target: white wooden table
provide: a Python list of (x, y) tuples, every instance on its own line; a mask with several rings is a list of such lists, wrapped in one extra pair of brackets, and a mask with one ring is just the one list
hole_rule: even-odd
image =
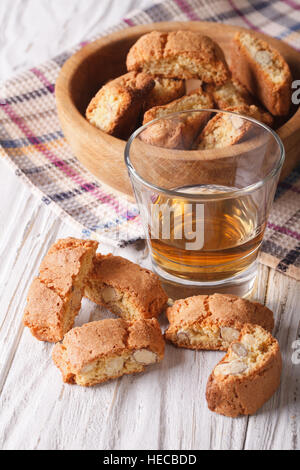
[[(274, 310), (276, 320), (275, 333), (281, 345), (284, 363), (282, 384), (278, 392), (255, 416), (232, 420), (212, 413), (206, 408), (205, 388), (208, 375), (223, 353), (193, 352), (167, 346), (165, 358), (161, 365), (151, 367), (144, 375), (128, 376), (104, 385), (86, 389), (62, 384), (60, 373), (51, 362), (52, 345), (39, 342), (22, 326), (22, 316), (29, 285), (50, 245), (59, 237), (80, 235), (37, 201), (28, 188), (22, 185), (4, 163), (0, 162), (0, 391), (0, 447), (6, 449), (191, 449), (300, 449), (300, 365), (292, 363), (292, 344), (300, 335), (300, 283), (260, 265), (258, 289), (254, 297)], [(149, 1), (89, 0), (42, 0), (38, 1), (0, 0), (0, 22), (5, 25), (0, 37), (1, 79), (5, 78), (21, 67), (30, 66), (43, 60), (91, 34), (116, 22), (133, 7), (153, 3)], [(85, 300), (76, 325), (104, 317), (104, 311)], [(127, 248), (113, 251), (148, 267), (149, 262), (143, 251)], [(111, 252), (111, 247), (101, 245), (102, 252)]]

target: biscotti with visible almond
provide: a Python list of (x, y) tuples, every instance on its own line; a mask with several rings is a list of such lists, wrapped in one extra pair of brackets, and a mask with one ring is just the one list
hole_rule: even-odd
[(274, 121), (273, 116), (268, 112), (262, 108), (253, 104), (249, 105), (247, 105), (232, 107), (225, 108), (226, 111), (234, 112), (242, 115), (251, 117), (271, 127), (273, 125)]
[(179, 347), (201, 350), (227, 350), (232, 341), (237, 340), (239, 336), (244, 324), (258, 324), (271, 333), (274, 326), (273, 314), (271, 310), (257, 302), (252, 302), (234, 295), (217, 293), (212, 295), (201, 295), (175, 301), (174, 306), (167, 308), (167, 316), (170, 324), (165, 333), (165, 338)]
[(86, 111), (86, 118), (91, 124), (109, 134), (119, 138), (128, 138), (136, 126), (138, 118), (145, 100), (155, 85), (153, 78), (148, 75), (143, 73), (131, 72), (115, 79), (103, 86), (91, 101)]
[(291, 103), (291, 88), (292, 76), (288, 65), (284, 59), (277, 50), (272, 47), (265, 41), (247, 32), (237, 32), (234, 38), (231, 61), (231, 67), (233, 76), (237, 78), (253, 95), (258, 97), (271, 114), (276, 115), (287, 115), (289, 111)]
[(282, 368), (282, 360), (279, 345), (272, 335), (259, 326), (246, 324), (242, 329), (238, 340), (232, 343), (226, 355), (215, 368), (208, 380), (206, 392), (207, 403), (210, 410), (229, 417), (236, 417), (240, 415), (253, 415), (264, 403), (270, 399), (280, 385), (280, 381)]
[(154, 119), (161, 119), (144, 130), (140, 136), (143, 141), (156, 146), (167, 148), (190, 149), (194, 142), (195, 138), (207, 122), (210, 116), (210, 113), (190, 113), (178, 115), (172, 119), (162, 119), (170, 114), (190, 110), (198, 110), (204, 108), (208, 109), (213, 108), (213, 100), (211, 95), (200, 88), (166, 105), (153, 107), (144, 114), (143, 125)]
[(162, 32), (154, 31), (144, 35), (136, 42), (130, 50), (127, 57), (127, 69), (147, 73), (151, 75), (171, 78), (188, 79), (195, 78), (207, 83), (215, 83), (219, 84), (224, 83), (228, 79), (230, 75), (223, 52), (219, 46), (210, 38), (195, 31), (185, 31)]
[(252, 117), (272, 127), (274, 121), (272, 115), (260, 107), (254, 104), (254, 100), (243, 85), (235, 80), (230, 80), (223, 85), (217, 86), (211, 85), (207, 86), (207, 89), (211, 94), (218, 108), (224, 110), (235, 112)]
[(168, 298), (162, 287), (158, 276), (149, 270), (145, 269), (134, 263), (126, 259), (119, 256), (97, 254), (94, 260), (94, 268), (90, 273), (86, 280), (84, 295), (92, 301), (107, 308), (117, 315), (121, 316), (124, 320), (135, 320), (156, 317), (161, 313), (166, 305)]
[(64, 382), (86, 386), (90, 386), (110, 380), (128, 374), (143, 372), (146, 366), (160, 362), (164, 355), (164, 340), (157, 320), (153, 318), (134, 322), (128, 322), (121, 319), (107, 319), (89, 323), (68, 332), (62, 342), (54, 347), (52, 356), (55, 364), (61, 371)]
[(219, 109), (225, 109), (229, 107), (233, 107), (254, 104), (250, 94), (245, 87), (236, 80), (230, 79), (223, 84), (219, 85), (215, 85), (211, 84), (206, 86), (206, 90), (211, 94), (213, 98), (215, 103)]
[(39, 276), (34, 279), (29, 290), (23, 321), (25, 326), (29, 327), (33, 336), (42, 341), (55, 342), (59, 341), (63, 338), (64, 334), (72, 328), (74, 320), (80, 309), (84, 286), (84, 281), (93, 265), (92, 261), (99, 243), (89, 240), (81, 240), (73, 238), (68, 238), (59, 240), (51, 247), (42, 262), (40, 268)]
[(158, 77), (154, 77), (155, 86), (149, 94), (147, 98), (143, 107), (145, 112), (149, 109), (155, 106), (161, 106), (169, 103), (181, 97), (185, 94), (185, 81), (183, 80), (167, 78)]
[(199, 88), (182, 97), (167, 104), (163, 106), (156, 106), (148, 110), (144, 115), (143, 124), (145, 124), (154, 119), (162, 118), (174, 113), (191, 110), (196, 110), (206, 108), (210, 109), (213, 108), (214, 102), (212, 96), (209, 92), (205, 92), (202, 88)]
[[(239, 143), (250, 129), (251, 125), (250, 121), (245, 120), (237, 115), (230, 114), (220, 112), (215, 115), (206, 125), (198, 137), (195, 147), (201, 150), (224, 148)], [(237, 108), (230, 108), (235, 110), (237, 113)]]
[[(234, 115), (223, 113), (217, 113), (207, 124), (199, 135), (195, 144), (195, 147), (202, 150), (218, 148), (224, 148), (238, 143), (246, 137), (249, 130), (253, 127), (250, 121), (245, 120)], [(255, 105), (248, 105), (244, 104), (243, 106), (229, 107), (223, 110), (251, 117), (272, 127), (274, 121), (271, 114)]]

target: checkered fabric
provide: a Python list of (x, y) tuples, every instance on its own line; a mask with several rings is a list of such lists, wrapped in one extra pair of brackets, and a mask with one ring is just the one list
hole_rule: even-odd
[[(72, 153), (62, 133), (56, 112), (54, 92), (55, 81), (64, 62), (77, 50), (95, 38), (91, 38), (86, 41), (39, 66), (22, 73), (8, 81), (2, 86), (0, 100), (0, 154), (12, 167), (18, 176), (38, 194), (42, 201), (67, 221), (80, 227), (84, 237), (94, 237), (114, 245), (133, 242), (144, 236), (136, 206), (128, 203), (100, 182), (79, 163)], [(153, 2), (153, 6), (143, 11), (136, 11), (117, 25), (99, 36), (135, 25), (163, 21), (215, 21), (252, 28), (283, 40), (300, 51), (300, 2), (293, 0), (278, 1), (246, 0), (167, 0)], [(261, 262), (299, 280), (300, 278), (300, 166), (279, 187), (266, 232), (260, 257)]]

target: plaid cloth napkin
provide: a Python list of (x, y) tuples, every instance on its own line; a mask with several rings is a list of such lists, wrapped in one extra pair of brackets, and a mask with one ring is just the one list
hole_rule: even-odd
[[(62, 133), (56, 112), (54, 92), (55, 81), (64, 62), (78, 49), (96, 37), (91, 39), (35, 68), (31, 69), (6, 82), (0, 91), (0, 154), (12, 167), (18, 176), (36, 192), (43, 202), (66, 220), (80, 227), (84, 237), (94, 237), (111, 244), (122, 244), (135, 241), (144, 236), (136, 206), (118, 196), (100, 182), (81, 165), (73, 155)], [(153, 6), (143, 11), (138, 11), (101, 35), (139, 24), (174, 20), (185, 21), (196, 20), (217, 21), (251, 28), (281, 39), (287, 42), (295, 48), (300, 50), (300, 3), (294, 0), (278, 1), (242, 0), (166, 0), (154, 2)], [(261, 262), (299, 280), (300, 278), (300, 166), (284, 183), (280, 184), (267, 228), (260, 258)]]

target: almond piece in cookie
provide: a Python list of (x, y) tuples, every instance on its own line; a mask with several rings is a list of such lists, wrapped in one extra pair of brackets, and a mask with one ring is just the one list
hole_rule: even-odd
[(233, 76), (237, 78), (253, 95), (258, 97), (271, 114), (276, 115), (284, 115), (288, 114), (291, 102), (291, 88), (292, 76), (288, 65), (279, 52), (263, 40), (248, 32), (239, 32), (234, 36), (232, 55), (231, 60)]
[(145, 366), (160, 362), (164, 355), (164, 342), (158, 322), (154, 319), (140, 320), (131, 323), (120, 319), (107, 319), (86, 324), (81, 327), (73, 329), (66, 334), (62, 343), (58, 344), (54, 347), (52, 356), (55, 364), (61, 371), (64, 382), (86, 386), (90, 386), (110, 380), (125, 375), (145, 371)]
[(245, 324), (242, 329), (238, 340), (232, 343), (226, 355), (215, 368), (208, 380), (206, 394), (207, 403), (210, 410), (229, 417), (236, 417), (240, 415), (253, 415), (264, 403), (270, 399), (280, 385), (280, 381), (282, 366), (282, 360), (278, 342), (266, 331), (262, 327), (255, 325)]
[(134, 129), (143, 105), (147, 97), (155, 85), (154, 81), (150, 76), (143, 73), (131, 72), (115, 79), (103, 86), (91, 101), (86, 111), (86, 118), (91, 124), (107, 133), (116, 137), (126, 139)]
[(190, 349), (203, 350), (222, 350), (226, 351), (231, 343), (239, 338), (240, 332), (244, 324), (250, 323), (260, 325), (266, 330), (271, 332), (274, 326), (273, 313), (266, 307), (256, 302), (252, 302), (233, 295), (215, 294), (211, 295), (199, 295), (176, 301), (173, 306), (167, 309), (167, 316), (170, 324), (165, 333), (165, 338), (177, 346)]
[[(145, 142), (157, 146), (167, 148), (187, 149), (191, 148), (196, 137), (209, 118), (210, 113), (195, 113), (193, 114), (183, 114), (172, 119), (162, 119), (147, 128), (141, 133), (140, 138)], [(214, 103), (210, 94), (205, 92), (201, 88), (164, 106), (157, 106), (147, 111), (144, 116), (143, 125), (152, 120), (166, 117), (172, 113), (177, 113), (183, 111), (205, 109), (213, 108)]]
[(166, 78), (154, 77), (155, 85), (151, 92), (149, 94), (145, 102), (144, 107), (144, 112), (151, 108), (155, 106), (161, 106), (171, 102), (181, 97), (185, 94), (185, 81), (181, 80)]
[(84, 286), (84, 281), (92, 267), (92, 261), (99, 243), (89, 240), (80, 240), (73, 238), (66, 239), (58, 240), (50, 249), (41, 264), (39, 276), (34, 279), (29, 290), (23, 321), (25, 326), (29, 327), (33, 336), (42, 341), (57, 342), (63, 338), (65, 333), (72, 328), (74, 320), (80, 309)]
[(160, 314), (166, 305), (168, 298), (161, 286), (158, 276), (152, 272), (139, 266), (122, 257), (110, 255), (106, 256), (97, 254), (94, 260), (94, 267), (87, 278), (85, 288), (84, 295), (92, 301), (100, 305), (105, 307), (126, 320), (135, 320), (156, 317)]
[(130, 50), (127, 57), (127, 69), (148, 73), (155, 76), (161, 76), (170, 78), (189, 79), (195, 78), (207, 83), (215, 83), (220, 84), (225, 82), (229, 77), (229, 72), (222, 49), (210, 38), (195, 31), (188, 31), (161, 32), (154, 31), (143, 36), (136, 42)]

